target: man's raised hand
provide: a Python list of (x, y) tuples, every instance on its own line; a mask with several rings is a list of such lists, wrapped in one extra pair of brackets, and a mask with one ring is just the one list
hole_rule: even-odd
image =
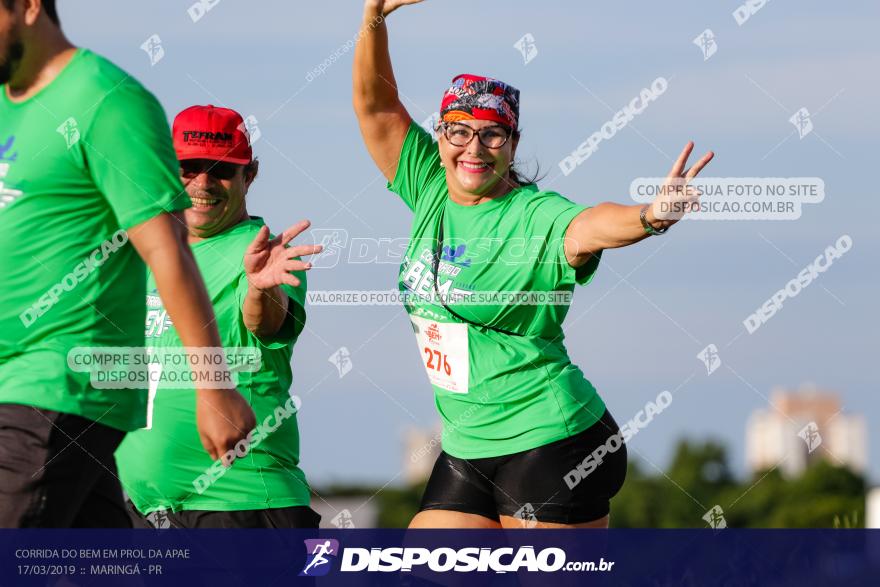
[(281, 234), (270, 240), (269, 227), (263, 226), (246, 251), (244, 257), (244, 267), (248, 282), (251, 286), (261, 290), (265, 290), (285, 284), (295, 287), (300, 285), (300, 280), (289, 272), (294, 271), (305, 271), (311, 268), (311, 264), (295, 258), (319, 253), (322, 249), (322, 245), (306, 245), (286, 246), (297, 236), (309, 228), (311, 222), (304, 220), (290, 227)]

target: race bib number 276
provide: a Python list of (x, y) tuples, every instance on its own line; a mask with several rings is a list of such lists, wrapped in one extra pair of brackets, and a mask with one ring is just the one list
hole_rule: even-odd
[(432, 384), (445, 390), (455, 393), (467, 393), (469, 372), (468, 339), (467, 325), (459, 323), (441, 323), (410, 315), (424, 367)]

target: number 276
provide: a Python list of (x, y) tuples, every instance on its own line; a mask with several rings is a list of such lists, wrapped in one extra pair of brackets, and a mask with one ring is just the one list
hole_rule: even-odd
[[(440, 372), (441, 368), (447, 375), (451, 375), (451, 367), (447, 359), (447, 355), (439, 351), (430, 349), (429, 347), (425, 347), (424, 352), (426, 356), (426, 364), (428, 368)], [(435, 362), (435, 357), (436, 359), (436, 365)]]

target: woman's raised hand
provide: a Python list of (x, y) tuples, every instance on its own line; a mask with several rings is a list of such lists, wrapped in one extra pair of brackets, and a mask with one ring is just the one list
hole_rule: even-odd
[(366, 3), (367, 6), (382, 14), (383, 17), (387, 17), (391, 13), (400, 7), (406, 5), (414, 4), (424, 1), (422, 0), (367, 0)]
[(688, 212), (698, 209), (700, 193), (696, 187), (689, 184), (712, 159), (715, 154), (711, 151), (707, 152), (704, 156), (685, 172), (685, 166), (694, 146), (694, 142), (688, 142), (674, 164), (668, 175), (659, 195), (652, 204), (653, 216), (659, 220), (675, 222), (679, 220)]

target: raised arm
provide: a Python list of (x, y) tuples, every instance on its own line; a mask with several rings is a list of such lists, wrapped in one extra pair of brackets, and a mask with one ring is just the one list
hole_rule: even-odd
[[(580, 213), (570, 224), (566, 234), (565, 251), (568, 262), (574, 267), (582, 266), (594, 255), (605, 249), (623, 247), (640, 241), (648, 236), (640, 220), (640, 212), (644, 205), (623, 205), (610, 202), (603, 202)], [(660, 194), (646, 210), (646, 220), (654, 229), (661, 230), (679, 221), (692, 205), (696, 205), (699, 200), (699, 194), (695, 188), (687, 185), (715, 155), (710, 150), (686, 172), (684, 170), (694, 145), (690, 141), (685, 147), (669, 173)]]
[(385, 19), (392, 12), (403, 5), (418, 3), (422, 0), (366, 0), (362, 25), (354, 53), (353, 76), (353, 105), (367, 149), (382, 173), (390, 182), (394, 179), (400, 154), (407, 131), (412, 120), (399, 98), (388, 47), (388, 37)]
[[(162, 300), (182, 342), (185, 347), (222, 347), (211, 303), (192, 253), (186, 242), (185, 223), (181, 218), (165, 212), (128, 230), (130, 240), (147, 265), (151, 268)], [(234, 389), (223, 389), (200, 383), (197, 387), (197, 425), (202, 443), (213, 460), (226, 454), (257, 425), (249, 403)], [(216, 368), (220, 377), (228, 376), (226, 365)]]

